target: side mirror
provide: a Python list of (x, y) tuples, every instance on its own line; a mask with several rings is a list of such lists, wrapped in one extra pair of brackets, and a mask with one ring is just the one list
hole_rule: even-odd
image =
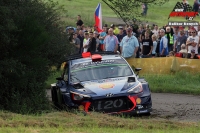
[(141, 68), (135, 68), (135, 71), (138, 72), (143, 69)]
[(58, 77), (58, 78), (55, 79), (57, 80), (63, 80), (63, 78), (62, 77)]
[(140, 75), (139, 74), (139, 71), (143, 69), (141, 68), (135, 68), (136, 76)]

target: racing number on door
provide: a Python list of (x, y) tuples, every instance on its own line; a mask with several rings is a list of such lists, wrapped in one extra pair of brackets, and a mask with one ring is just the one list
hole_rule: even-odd
[(117, 108), (122, 107), (123, 104), (123, 100), (121, 99), (115, 99), (117, 100), (112, 101), (114, 100), (104, 101), (106, 102), (99, 101), (98, 104), (98, 110), (106, 109)]

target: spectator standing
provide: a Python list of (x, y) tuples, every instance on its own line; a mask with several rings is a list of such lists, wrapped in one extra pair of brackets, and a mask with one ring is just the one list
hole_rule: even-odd
[(87, 52), (88, 48), (89, 40), (89, 33), (87, 32), (85, 32), (84, 35), (83, 48), (83, 52)]
[(195, 29), (190, 29), (190, 31), (192, 34), (192, 36), (189, 36), (187, 39), (186, 46), (187, 44), (188, 52), (188, 58), (192, 57), (191, 56), (191, 51), (194, 50), (195, 50), (195, 57), (198, 53), (198, 48), (199, 38), (196, 34), (196, 33)]
[(144, 31), (143, 29), (143, 33), (142, 33), (140, 38), (142, 39), (140, 40), (144, 39), (145, 35), (145, 32), (148, 31), (149, 33), (149, 37), (150, 39), (153, 34), (148, 24), (146, 24)]
[(147, 12), (148, 8), (147, 3), (143, 3), (142, 6), (142, 11), (143, 9), (142, 15), (146, 16), (147, 14)]
[[(138, 30), (137, 30), (139, 38), (140, 38), (140, 37), (143, 32), (144, 31), (143, 26), (144, 25), (140, 24)], [(142, 41), (140, 40), (139, 40), (140, 42)]]
[(158, 36), (158, 34), (159, 30), (157, 25), (155, 25), (153, 30), (152, 31), (153, 35), (154, 33), (157, 38)]
[(157, 41), (157, 38), (155, 34), (153, 34), (152, 37), (153, 44), (152, 55), (154, 58), (156, 55), (157, 42), (156, 39)]
[(173, 30), (174, 31), (173, 38), (173, 44), (175, 44), (175, 42), (180, 35), (179, 28), (178, 27), (174, 27)]
[(99, 35), (100, 34), (96, 31), (94, 31), (94, 37), (96, 40), (96, 51), (99, 49), (97, 49), (99, 46), (100, 41), (98, 37)]
[(198, 12), (199, 8), (199, 5), (197, 0), (194, 0), (193, 9), (194, 12)]
[(93, 32), (90, 32), (89, 35), (89, 40), (87, 52), (96, 52), (96, 38), (94, 36)]
[(82, 29), (82, 27), (84, 24), (82, 20), (81, 19), (81, 15), (79, 15), (77, 16), (77, 20), (76, 24), (78, 29)]
[(166, 36), (168, 40), (168, 49), (169, 51), (173, 51), (173, 43), (174, 45), (173, 32), (170, 30), (173, 30), (169, 27), (166, 27)]
[(80, 45), (80, 41), (78, 37), (77, 39), (77, 33), (73, 33), (73, 38), (71, 44), (73, 44), (75, 47), (75, 54), (78, 54), (79, 53)]
[(73, 34), (75, 33), (74, 28), (70, 27), (68, 31), (69, 31), (68, 34), (68, 38), (69, 42), (72, 42), (73, 38)]
[(134, 36), (138, 37), (138, 31), (139, 27), (137, 23), (135, 22), (137, 21), (133, 21), (133, 24), (131, 26), (132, 30), (136, 35)]
[(123, 31), (123, 27), (121, 26), (119, 26), (119, 34), (117, 36), (119, 44), (118, 45), (118, 50), (121, 54), (120, 45), (120, 44), (122, 40), (125, 35)]
[(159, 50), (160, 56), (161, 57), (165, 57), (169, 54), (168, 47), (168, 40), (166, 36), (165, 35), (165, 30), (163, 29), (161, 29), (160, 32), (161, 37)]
[(131, 28), (127, 28), (127, 34), (122, 40), (120, 44), (121, 51), (121, 55), (125, 58), (135, 57), (136, 55), (136, 53), (138, 49), (139, 45), (138, 41), (136, 37), (132, 35), (132, 30)]
[(146, 58), (151, 57), (152, 52), (153, 48), (153, 44), (151, 38), (149, 38), (149, 31), (146, 31), (145, 33), (145, 37), (142, 41), (142, 58)]
[(158, 36), (158, 37), (156, 41), (157, 41), (156, 53), (157, 53), (156, 57), (160, 57), (160, 44), (161, 36), (160, 31), (159, 29)]
[(84, 37), (83, 30), (79, 30), (78, 39), (79, 37), (80, 42), (80, 46), (79, 53), (82, 53), (83, 51), (83, 45)]
[(103, 51), (104, 40), (107, 34), (106, 31), (107, 33), (107, 27), (104, 26), (103, 29), (104, 30), (100, 33), (99, 38), (100, 42), (99, 40), (99, 45), (97, 49), (99, 51)]
[(186, 44), (187, 38), (185, 35), (183, 30), (180, 30), (180, 37), (179, 35), (175, 42), (174, 46), (174, 50), (175, 52), (179, 52), (181, 50), (181, 46), (182, 44)]
[(113, 30), (111, 27), (108, 31), (108, 35), (105, 37), (104, 42), (104, 51), (108, 51), (117, 52), (118, 48), (118, 44), (119, 44), (117, 37), (113, 34)]

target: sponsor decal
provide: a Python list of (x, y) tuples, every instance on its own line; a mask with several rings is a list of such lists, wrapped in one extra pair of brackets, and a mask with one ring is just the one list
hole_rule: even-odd
[(106, 83), (99, 85), (99, 88), (106, 89), (110, 89), (114, 87), (114, 84), (112, 83)]
[(200, 24), (198, 22), (194, 21), (193, 22), (189, 21), (190, 22), (168, 22), (168, 25), (171, 26), (198, 26)]
[(98, 80), (94, 80), (88, 81), (84, 83), (82, 83), (83, 87), (85, 85), (95, 85), (99, 83), (104, 83), (118, 81), (127, 79), (125, 78), (114, 78), (112, 79), (106, 79)]
[(139, 113), (147, 113), (149, 111), (147, 110), (140, 110)]
[(88, 61), (90, 62), (87, 62), (75, 64), (71, 66), (71, 70), (72, 72), (78, 69), (84, 69), (89, 67), (93, 67), (93, 68), (97, 67), (106, 66), (113, 66), (113, 65), (115, 66), (119, 64), (122, 65), (127, 65), (125, 61), (121, 59), (117, 59), (113, 60), (114, 59), (107, 59), (109, 60), (105, 60), (94, 62), (93, 62), (89, 60)]
[(106, 79), (95, 81), (91, 81), (94, 82), (103, 83), (107, 82), (111, 82), (123, 80), (125, 78), (116, 78), (112, 79)]
[(145, 108), (141, 105), (137, 105), (138, 109), (140, 109)]

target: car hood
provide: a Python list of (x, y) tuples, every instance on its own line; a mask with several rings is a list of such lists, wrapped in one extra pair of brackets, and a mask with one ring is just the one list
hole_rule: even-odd
[(110, 93), (114, 94), (123, 93), (123, 91), (125, 91), (135, 84), (137, 83), (135, 82), (128, 83), (127, 80), (128, 82), (128, 77), (124, 77), (122, 78), (113, 78), (107, 79), (97, 80), (82, 82), (81, 84), (83, 85), (84, 89), (80, 89), (78, 90), (85, 93), (89, 92), (88, 93), (96, 95), (104, 95)]

